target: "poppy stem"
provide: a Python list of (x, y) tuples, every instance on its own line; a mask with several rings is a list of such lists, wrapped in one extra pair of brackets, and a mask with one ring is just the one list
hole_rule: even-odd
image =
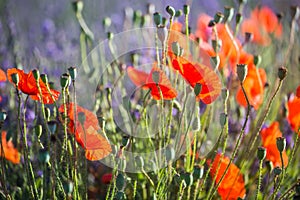
[(263, 159), (259, 161), (259, 174), (257, 187), (256, 194), (256, 198), (254, 199), (258, 200), (259, 199), (259, 195), (261, 186), (262, 176), (262, 171)]

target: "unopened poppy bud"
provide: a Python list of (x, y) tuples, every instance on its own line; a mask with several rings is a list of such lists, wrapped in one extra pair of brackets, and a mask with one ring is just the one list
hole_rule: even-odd
[(272, 161), (266, 161), (266, 165), (269, 172), (271, 172), (272, 171), (274, 167)]
[(193, 183), (193, 174), (191, 173), (185, 172), (187, 173), (183, 173), (182, 176), (182, 178), (186, 184), (186, 186), (191, 186)]
[(227, 100), (229, 96), (229, 91), (225, 88), (221, 90), (221, 94), (224, 101), (228, 101)]
[(45, 83), (47, 86), (48, 82), (48, 78), (47, 74), (41, 74), (40, 76), (44, 84)]
[(259, 55), (254, 55), (254, 65), (258, 67), (260, 64), (262, 60), (261, 56)]
[(203, 177), (204, 171), (204, 167), (203, 166), (199, 167), (201, 166), (194, 166), (193, 174), (193, 178), (196, 180), (201, 179)]
[(162, 17), (162, 24), (160, 25), (165, 26), (166, 26), (167, 22), (167, 18), (166, 17)]
[(122, 146), (125, 147), (129, 144), (130, 140), (131, 139), (127, 136), (123, 136), (122, 139)]
[(45, 117), (46, 119), (44, 120), (49, 121), (51, 114), (51, 112), (49, 108), (48, 107), (44, 109), (45, 113)]
[(176, 11), (175, 16), (176, 17), (180, 17), (183, 13), (184, 12), (180, 9)]
[(42, 150), (41, 150), (38, 155), (38, 160), (42, 163), (48, 163), (50, 160), (50, 155), (48, 151)]
[(122, 191), (118, 191), (115, 197), (116, 199), (117, 200), (121, 200), (125, 199), (125, 193)]
[(109, 40), (113, 39), (114, 35), (112, 32), (107, 32), (107, 39)]
[(165, 154), (167, 162), (171, 161), (171, 160), (175, 159), (175, 151), (173, 147), (167, 147), (165, 151)]
[(219, 121), (222, 128), (224, 127), (227, 122), (227, 116), (228, 118), (227, 114), (223, 113), (222, 114), (221, 112)]
[(234, 8), (232, 7), (225, 6), (224, 9), (224, 17), (223, 22), (225, 23), (229, 23), (231, 21), (234, 14)]
[(121, 173), (120, 172), (117, 176), (116, 181), (116, 186), (119, 191), (122, 191), (124, 189), (126, 180), (125, 181), (125, 176)]
[(34, 130), (35, 134), (38, 138), (40, 138), (42, 134), (42, 125), (39, 125), (35, 126)]
[(157, 85), (159, 83), (160, 79), (160, 73), (157, 71), (153, 71), (152, 75), (152, 79)]
[(217, 12), (214, 16), (214, 20), (216, 24), (217, 22), (217, 24), (222, 22), (222, 21), (224, 17), (224, 16), (221, 12)]
[(292, 6), (291, 9), (291, 13), (292, 19), (296, 21), (300, 16), (300, 10), (299, 6)]
[(210, 20), (208, 24), (208, 27), (212, 27), (216, 25), (216, 22), (214, 20)]
[(62, 75), (61, 74), (60, 81), (60, 85), (62, 88), (66, 88), (70, 86), (71, 82), (71, 78), (69, 74), (65, 73)]
[(172, 51), (176, 56), (180, 56), (180, 46), (178, 42), (173, 42), (172, 45)]
[(136, 156), (135, 158), (135, 162), (137, 166), (138, 167), (142, 169), (143, 169), (144, 165), (144, 161), (142, 157), (140, 156)]
[(84, 4), (83, 5), (83, 1), (79, 0), (78, 0), (74, 2), (73, 1), (73, 5), (72, 3), (74, 11), (77, 13), (78, 12), (82, 12)]
[(248, 69), (247, 65), (245, 64), (237, 64), (237, 75), (241, 83), (243, 83), (247, 75)]
[(55, 121), (50, 121), (48, 122), (47, 123), (47, 124), (51, 134), (53, 135), (56, 131), (57, 126), (57, 122)]
[(277, 148), (279, 152), (283, 152), (285, 150), (286, 146), (286, 139), (283, 137), (278, 137), (277, 136), (276, 141)]
[(263, 147), (258, 147), (257, 152), (257, 156), (260, 161), (265, 159), (266, 155), (266, 149)]
[(210, 58), (211, 64), (216, 70), (218, 68), (220, 63), (220, 59), (219, 56), (215, 56)]
[(277, 176), (280, 175), (282, 171), (281, 167), (277, 166), (278, 167), (275, 167), (273, 171), (275, 172), (273, 173)]
[(68, 196), (72, 196), (71, 195), (73, 191), (74, 185), (72, 181), (66, 181), (68, 182), (64, 184), (64, 188), (65, 192)]
[(282, 80), (286, 77), (288, 69), (287, 71), (287, 68), (283, 67), (280, 67), (278, 70), (278, 77), (281, 81)]
[(192, 128), (192, 130), (195, 131), (199, 131), (201, 127), (201, 123), (200, 118), (201, 117), (197, 116), (193, 119)]
[(3, 110), (1, 110), (0, 113), (0, 123), (3, 123), (5, 120), (7, 116), (7, 112)]
[(18, 85), (19, 81), (19, 77), (18, 73), (13, 73), (11, 76), (12, 80), (15, 85)]
[(162, 17), (160, 13), (156, 12), (153, 14), (153, 19), (155, 24), (157, 25), (155, 26), (158, 26), (162, 24)]
[(236, 16), (235, 21), (236, 19), (236, 23), (237, 25), (241, 23), (243, 19), (243, 17), (241, 13), (237, 13)]
[(171, 17), (174, 17), (175, 16), (175, 12), (176, 12), (174, 8), (172, 6), (168, 6), (167, 5), (166, 10)]
[(187, 15), (190, 13), (190, 6), (186, 4), (183, 6), (183, 12), (186, 16)]
[(253, 35), (253, 34), (249, 32), (245, 32), (245, 43), (251, 42), (252, 41), (254, 36)]
[(195, 87), (194, 88), (194, 92), (197, 97), (201, 92), (202, 90), (202, 84), (200, 83), (196, 83)]
[(158, 28), (157, 26), (157, 31), (158, 37), (162, 44), (164, 44), (166, 39), (166, 37), (168, 33), (168, 32), (167, 28), (163, 26), (159, 26)]
[(73, 66), (71, 67), (70, 68), (69, 66), (68, 71), (70, 75), (72, 80), (75, 80), (77, 76), (77, 68)]
[(32, 71), (33, 75), (35, 79), (35, 80), (39, 80), (40, 76), (39, 70), (35, 69), (33, 70)]
[(102, 24), (105, 29), (111, 26), (111, 19), (109, 17), (106, 17), (102, 20)]

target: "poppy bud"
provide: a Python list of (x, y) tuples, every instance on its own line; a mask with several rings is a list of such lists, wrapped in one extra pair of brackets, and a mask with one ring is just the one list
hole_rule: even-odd
[(77, 76), (77, 68), (73, 66), (71, 67), (70, 68), (69, 66), (68, 71), (70, 75), (72, 80), (75, 80)]
[(44, 109), (45, 113), (45, 120), (48, 121), (49, 121), (51, 114), (51, 112), (49, 108), (46, 108)]
[(50, 89), (54, 89), (54, 82), (49, 82), (49, 87)]
[(13, 73), (11, 76), (13, 83), (17, 86), (19, 82), (19, 77), (18, 73)]
[(62, 88), (65, 89), (70, 85), (70, 78), (69, 74), (63, 74), (60, 78), (60, 83)]
[(227, 114), (223, 113), (222, 114), (221, 112), (219, 121), (222, 128), (224, 127), (227, 121), (227, 116), (228, 118)]
[(47, 74), (41, 74), (40, 76), (44, 84), (45, 82), (46, 86), (48, 83), (48, 79)]
[(7, 112), (3, 110), (1, 110), (0, 113), (0, 123), (3, 123), (5, 120), (7, 116)]
[(183, 13), (184, 12), (180, 9), (176, 11), (175, 16), (176, 17), (180, 17)]
[(247, 2), (247, 0), (239, 0), (239, 3), (242, 4), (246, 4)]
[(37, 125), (36, 127), (35, 125), (34, 131), (38, 138), (40, 138), (42, 134), (42, 125)]
[(164, 45), (168, 31), (166, 27), (162, 26), (158, 26), (160, 27), (157, 27), (157, 31), (158, 37), (162, 44), (163, 43)]
[(172, 52), (177, 56), (181, 56), (180, 53), (180, 46), (178, 42), (173, 42), (172, 45)]
[(107, 32), (107, 39), (109, 40), (113, 39), (114, 35), (112, 32)]
[(225, 6), (224, 9), (224, 17), (223, 22), (226, 23), (231, 21), (234, 13), (234, 9), (233, 7), (229, 7)]
[(195, 178), (197, 180), (202, 178), (204, 173), (204, 167), (203, 166), (199, 167), (201, 166), (194, 166), (193, 174), (193, 178)]
[(214, 20), (216, 24), (221, 23), (224, 17), (224, 16), (221, 12), (217, 12), (214, 16)]
[(167, 22), (167, 18), (163, 17), (162, 18), (162, 24), (160, 25), (165, 26), (166, 26)]
[(35, 69), (33, 70), (32, 71), (33, 75), (35, 79), (35, 80), (39, 80), (40, 76), (39, 70)]
[(253, 34), (249, 32), (245, 32), (245, 43), (251, 42), (252, 41), (254, 36), (253, 35)]
[(149, 15), (143, 15), (141, 18), (141, 27), (149, 25), (151, 20)]
[(243, 17), (241, 13), (237, 13), (236, 16), (236, 23), (237, 25), (241, 23), (243, 19)]
[(125, 147), (129, 144), (130, 140), (129, 136), (123, 136), (122, 139), (122, 146)]
[(122, 191), (124, 189), (126, 180), (125, 181), (125, 176), (121, 173), (120, 172), (117, 176), (116, 181), (116, 186), (118, 190), (118, 191)]
[(64, 184), (64, 189), (66, 194), (69, 196), (71, 195), (73, 191), (73, 187), (74, 185), (72, 181), (66, 181), (68, 182)]
[(215, 56), (210, 58), (211, 64), (216, 70), (218, 68), (220, 63), (220, 59), (219, 56)]
[(201, 92), (202, 90), (202, 84), (200, 83), (196, 83), (195, 87), (194, 88), (194, 92), (197, 97)]
[(195, 131), (199, 131), (201, 127), (201, 123), (200, 118), (201, 117), (197, 116), (193, 119), (192, 128), (192, 130)]
[(266, 155), (266, 149), (263, 147), (258, 147), (257, 154), (258, 159), (261, 161), (265, 159)]
[(106, 17), (102, 20), (102, 24), (105, 29), (111, 26), (111, 19), (109, 17)]
[(186, 16), (187, 15), (190, 13), (190, 6), (186, 4), (183, 6), (183, 12)]
[(167, 5), (166, 10), (171, 17), (174, 17), (175, 16), (175, 12), (176, 12), (174, 8), (172, 6), (168, 6)]
[(212, 20), (208, 23), (208, 27), (214, 27), (216, 24), (217, 23), (213, 20)]
[(121, 200), (125, 199), (125, 193), (122, 191), (118, 191), (115, 197), (116, 199), (117, 200)]
[(248, 69), (246, 64), (237, 64), (237, 75), (241, 83), (243, 83), (247, 75)]
[(45, 150), (41, 150), (38, 155), (38, 160), (42, 163), (48, 163), (50, 160), (50, 156), (49, 152)]
[(229, 92), (225, 87), (223, 90), (222, 88), (221, 94), (224, 101), (228, 101), (227, 100), (229, 96)]
[(76, 13), (78, 12), (82, 12), (84, 4), (83, 5), (83, 1), (79, 0), (78, 0), (74, 2), (73, 3), (73, 8)]
[(153, 71), (152, 75), (152, 79), (157, 85), (159, 83), (160, 79), (160, 73), (157, 71)]
[(274, 167), (272, 162), (270, 161), (266, 161), (266, 165), (269, 172), (271, 172), (272, 171)]
[(160, 13), (156, 12), (153, 14), (153, 19), (155, 24), (156, 24), (157, 27), (162, 24), (162, 15), (161, 17)]
[(136, 156), (135, 158), (135, 162), (137, 166), (138, 167), (142, 169), (143, 169), (144, 165), (144, 161), (142, 157), (140, 156)]
[(296, 21), (298, 19), (300, 15), (300, 10), (299, 6), (292, 6), (291, 9), (291, 13), (292, 19)]
[(167, 147), (165, 151), (166, 161), (168, 162), (174, 159), (175, 159), (175, 151), (173, 147)]
[(57, 126), (57, 122), (55, 121), (49, 121), (47, 124), (51, 134), (53, 135), (56, 131)]
[(274, 168), (274, 174), (277, 176), (281, 174), (282, 170), (281, 168), (277, 166), (277, 167)]
[(187, 173), (183, 173), (182, 176), (182, 178), (187, 186), (191, 186), (193, 183), (193, 174), (191, 173), (185, 172)]
[(284, 67), (280, 67), (278, 70), (278, 77), (281, 81), (282, 80), (286, 77), (287, 73), (287, 69)]
[(255, 66), (259, 66), (262, 60), (261, 56), (259, 55), (254, 55), (254, 64)]
[(140, 22), (142, 17), (142, 12), (139, 10), (135, 10), (133, 13), (133, 22), (136, 23)]
[(279, 152), (283, 152), (285, 150), (286, 146), (286, 139), (283, 137), (278, 137), (277, 136), (276, 141), (277, 148)]

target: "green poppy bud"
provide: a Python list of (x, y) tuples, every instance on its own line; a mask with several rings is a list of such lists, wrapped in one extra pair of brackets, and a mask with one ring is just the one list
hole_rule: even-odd
[(171, 17), (174, 17), (176, 12), (174, 8), (172, 6), (168, 6), (167, 5), (166, 10)]
[(278, 70), (278, 78), (281, 80), (285, 79), (285, 78), (287, 75), (287, 70), (288, 72), (287, 68), (284, 67), (280, 67)]
[(263, 147), (258, 147), (257, 154), (257, 156), (260, 161), (265, 159), (266, 155), (266, 149)]
[(248, 68), (246, 64), (237, 64), (237, 75), (241, 83), (243, 83), (246, 77), (248, 72)]
[(279, 152), (283, 152), (285, 150), (286, 146), (286, 139), (283, 137), (278, 137), (277, 136), (276, 141), (277, 148)]

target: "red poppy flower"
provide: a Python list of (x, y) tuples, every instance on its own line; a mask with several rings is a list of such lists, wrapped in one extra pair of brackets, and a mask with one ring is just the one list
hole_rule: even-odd
[[(244, 179), (238, 167), (232, 163), (233, 164), (230, 164), (229, 168), (220, 185), (218, 188), (218, 193), (221, 197), (223, 199), (236, 199), (239, 197), (243, 199), (246, 193)], [(219, 166), (218, 174), (217, 174), (216, 178), (216, 182), (217, 184), (220, 180), (226, 168), (230, 161), (230, 159), (226, 157), (221, 157), (221, 154), (217, 154), (213, 162), (211, 170), (210, 169), (210, 174), (212, 178), (215, 176), (218, 166)], [(207, 163), (209, 166), (212, 160), (208, 160)], [(220, 167), (219, 165), (220, 162)]]
[[(277, 122), (273, 122), (269, 127), (262, 129), (262, 131), (260, 133), (262, 140), (262, 146), (267, 149), (266, 159), (272, 162), (275, 167), (277, 166), (280, 167), (282, 166), (280, 155), (280, 153), (277, 148), (276, 142), (276, 138), (278, 137), (282, 137), (282, 134), (279, 128), (279, 123), (276, 121)], [(282, 154), (283, 158), (284, 166), (286, 167), (288, 163), (288, 158), (285, 150)]]
[(271, 40), (269, 34), (274, 33), (275, 37), (279, 38), (282, 34), (282, 25), (278, 20), (277, 16), (276, 15), (270, 8), (266, 7), (261, 7), (263, 8), (256, 8), (253, 10), (249, 19), (245, 19), (242, 24), (241, 27), (243, 33), (248, 32), (253, 34), (253, 42), (263, 45), (267, 45), (270, 44)]
[(288, 101), (287, 104), (288, 110), (288, 114), (287, 118), (290, 124), (294, 131), (300, 135), (300, 130), (299, 132), (300, 126), (300, 98), (297, 98), (292, 95)]
[(198, 18), (197, 27), (195, 34), (195, 36), (206, 42), (208, 42), (211, 37), (212, 32), (212, 28), (208, 27), (209, 22), (212, 20), (212, 16), (211, 18), (210, 16), (205, 14), (201, 14)]
[[(149, 74), (145, 72), (136, 69), (132, 67), (128, 67), (127, 70), (128, 75), (131, 80), (135, 85), (139, 87), (142, 86), (144, 90), (145, 89), (150, 89), (152, 97), (157, 100), (161, 99), (160, 92), (161, 91), (164, 100), (170, 100), (176, 98), (177, 94), (176, 90), (173, 88), (170, 82), (167, 77), (162, 70), (155, 66), (154, 66)], [(157, 84), (153, 79), (153, 73), (157, 73), (159, 80)]]
[(195, 64), (182, 57), (179, 57), (174, 54), (170, 52), (169, 53), (172, 63), (172, 67), (180, 73), (191, 86), (191, 87), (195, 87), (196, 84), (199, 83), (202, 85), (202, 89), (200, 93), (196, 98), (198, 101), (201, 100), (206, 104), (209, 104), (213, 102), (219, 95), (221, 91), (221, 83), (219, 78), (217, 74), (210, 68), (204, 65), (196, 63)]
[[(256, 68), (252, 61), (251, 61), (248, 66), (248, 72), (245, 80), (243, 84), (246, 93), (249, 100), (250, 105), (254, 107), (256, 111), (262, 103), (263, 101), (264, 87), (267, 81), (266, 74), (264, 70), (265, 69), (260, 69)], [(238, 90), (236, 97), (239, 104), (245, 107), (247, 106), (247, 103), (244, 95), (242, 91), (241, 86)]]
[(103, 175), (101, 179), (101, 182), (104, 184), (109, 184), (111, 181), (113, 176), (112, 173), (107, 173)]
[(4, 153), (3, 155), (1, 147), (0, 149), (0, 156), (5, 156), (5, 158), (15, 164), (19, 164), (20, 162), (20, 154), (17, 149), (15, 149), (11, 139), (8, 141), (6, 140), (7, 134), (4, 130), (2, 133), (2, 144)]
[(18, 74), (19, 78), (18, 89), (22, 91), (25, 94), (30, 95), (30, 97), (34, 100), (40, 101), (42, 98), (43, 103), (46, 104), (52, 104), (58, 99), (60, 92), (59, 92), (55, 90), (51, 89), (51, 93), (49, 93), (47, 87), (44, 82), (40, 78), (39, 83), (42, 94), (42, 97), (40, 97), (40, 94), (34, 77), (32, 71), (29, 72), (29, 74), (24, 73), (24, 72), (25, 71), (14, 68), (7, 70), (7, 74), (8, 78), (9, 81), (14, 84), (12, 80), (12, 74)]
[(300, 97), (300, 85), (299, 85), (296, 90), (296, 95), (299, 99)]
[[(70, 121), (68, 125), (70, 132), (74, 133), (75, 129), (74, 125), (76, 124), (76, 129), (75, 136), (76, 140), (85, 150), (85, 155), (87, 159), (92, 161), (99, 160), (107, 156), (112, 150), (110, 145), (108, 141), (104, 137), (99, 134), (100, 129), (96, 115), (90, 111), (80, 106), (76, 105), (76, 122), (74, 116), (74, 105), (75, 104), (71, 103), (67, 105), (68, 115)], [(64, 112), (64, 108), (62, 104), (59, 109), (60, 112)]]
[(6, 75), (4, 71), (0, 69), (0, 82), (3, 82), (7, 80)]

